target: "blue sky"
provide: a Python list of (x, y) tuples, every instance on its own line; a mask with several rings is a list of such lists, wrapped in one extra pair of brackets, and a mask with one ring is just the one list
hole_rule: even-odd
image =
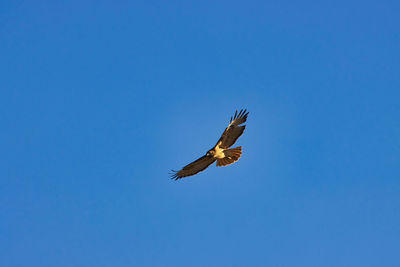
[[(399, 1), (63, 1), (4, 1), (0, 9), (0, 215), (0, 266), (364, 266), (400, 266), (400, 121), (400, 22)], [(221, 168), (213, 166), (196, 176), (175, 182), (168, 178), (169, 169), (178, 169), (205, 153), (216, 142), (235, 110), (246, 107), (250, 112), (247, 129), (237, 144), (243, 146), (244, 154), (236, 164)]]

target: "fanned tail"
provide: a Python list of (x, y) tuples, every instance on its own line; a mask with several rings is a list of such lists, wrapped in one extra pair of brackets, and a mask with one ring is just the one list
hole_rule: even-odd
[(224, 151), (225, 157), (221, 159), (218, 159), (217, 162), (216, 166), (226, 166), (238, 161), (241, 156), (242, 152), (242, 146), (234, 148), (225, 150)]

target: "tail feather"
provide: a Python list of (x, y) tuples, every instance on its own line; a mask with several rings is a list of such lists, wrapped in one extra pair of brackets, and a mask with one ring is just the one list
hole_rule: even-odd
[(217, 162), (216, 166), (226, 166), (231, 164), (237, 161), (241, 157), (242, 151), (242, 147), (237, 147), (235, 148), (224, 150), (225, 157), (221, 159), (218, 159)]

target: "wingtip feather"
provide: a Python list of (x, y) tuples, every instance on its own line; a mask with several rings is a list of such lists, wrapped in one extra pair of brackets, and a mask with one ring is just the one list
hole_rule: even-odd
[(170, 175), (171, 180), (175, 180), (175, 181), (181, 178), (183, 178), (178, 175), (178, 171), (172, 170), (170, 170), (174, 173), (169, 172), (171, 173), (169, 173)]

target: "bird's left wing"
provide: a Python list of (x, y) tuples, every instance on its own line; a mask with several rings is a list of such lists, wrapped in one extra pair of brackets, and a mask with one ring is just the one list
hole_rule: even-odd
[(201, 171), (205, 169), (210, 165), (216, 160), (213, 156), (209, 155), (211, 156), (204, 155), (204, 156), (189, 164), (184, 167), (179, 171), (174, 171), (175, 173), (170, 177), (173, 179), (177, 180), (182, 178), (185, 177), (194, 175)]
[(226, 148), (224, 149), (231, 147), (236, 141), (243, 133), (245, 129), (246, 125), (240, 126), (241, 125), (246, 122), (248, 114), (248, 112), (246, 112), (246, 109), (242, 109), (239, 113), (236, 111), (234, 116), (232, 117), (228, 126), (223, 133), (221, 137), (217, 143), (222, 148)]

